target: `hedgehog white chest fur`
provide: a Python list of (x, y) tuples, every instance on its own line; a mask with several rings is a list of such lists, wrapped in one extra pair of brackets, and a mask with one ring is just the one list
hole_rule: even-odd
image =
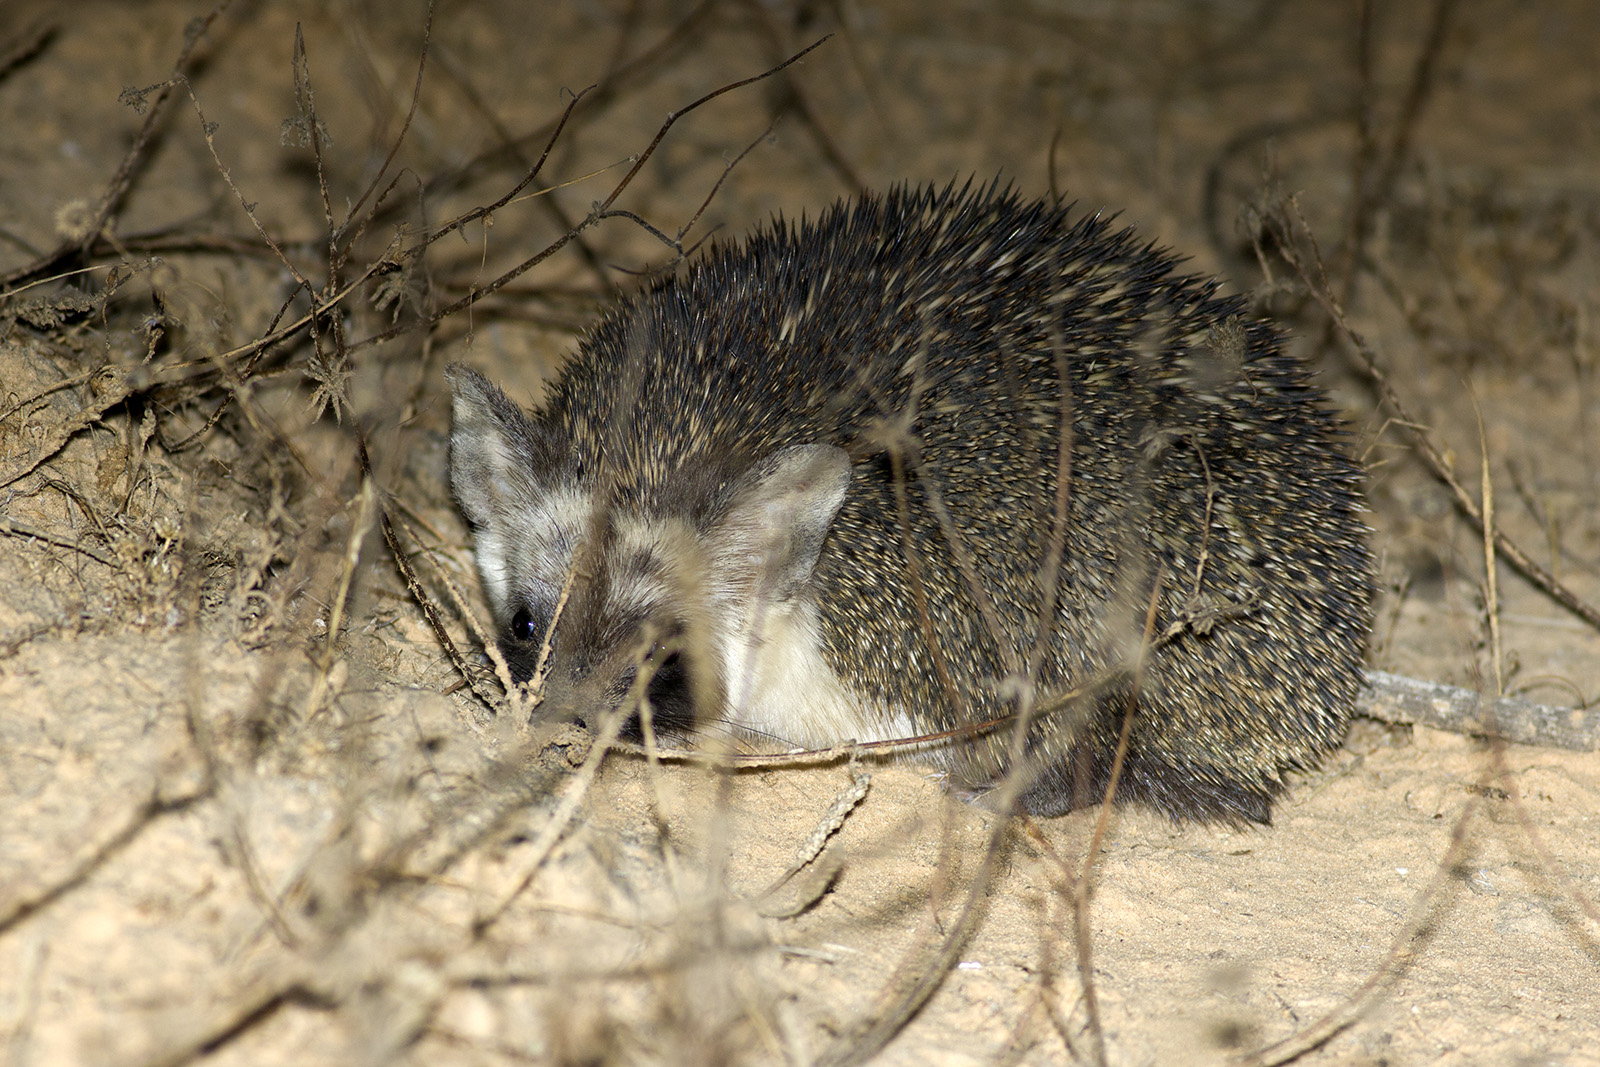
[[(452, 487), (471, 526), (501, 649), (519, 682), (531, 677), (549, 641), (541, 714), (587, 720), (617, 710), (637, 733), (643, 701), (655, 732), (690, 738), (713, 730), (787, 747), (917, 736), (1005, 718), (1028, 677), (1037, 714), (1028, 733), (1025, 811), (1054, 815), (1100, 797), (1125, 715), (1133, 708), (1120, 798), (1148, 803), (1178, 818), (1265, 821), (1290, 772), (1310, 767), (1342, 737), (1360, 677), (1373, 570), (1360, 517), (1360, 473), (1320, 392), (1273, 331), (1207, 280), (1175, 274), (1173, 258), (1100, 220), (996, 189), (901, 189), (833, 207), (815, 222), (776, 223), (623, 301), (588, 333), (535, 414), (527, 414), (475, 371), (453, 367)], [(980, 792), (1008, 770), (1012, 737), (1004, 727), (933, 751), (958, 787)], [(1154, 641), (1135, 667), (1152, 605)]]

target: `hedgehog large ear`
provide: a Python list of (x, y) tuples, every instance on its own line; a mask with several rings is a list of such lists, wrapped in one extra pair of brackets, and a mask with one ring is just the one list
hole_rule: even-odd
[(727, 510), (712, 532), (710, 549), (718, 571), (759, 596), (778, 601), (790, 599), (811, 577), (826, 535), (843, 502), (850, 478), (850, 459), (842, 449), (828, 445), (812, 444), (786, 447), (756, 464), (735, 483)]
[(456, 363), (445, 370), (453, 391), (451, 447), (451, 486), (464, 514), (475, 527), (488, 527), (496, 517), (503, 517), (518, 495), (517, 486), (525, 486), (541, 462), (538, 432), (518, 406), (480, 373)]

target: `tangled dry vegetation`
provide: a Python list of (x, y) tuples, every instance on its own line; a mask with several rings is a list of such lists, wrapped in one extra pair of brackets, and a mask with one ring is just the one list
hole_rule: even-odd
[(708, 2), (700, 4), (259, 4), (18, 7), (0, 19), (0, 99), (16, 142), (0, 169), (0, 797), (0, 1040), (10, 1063), (395, 1062), (501, 1063), (1594, 1062), (1600, 941), (1597, 756), (1366, 723), (1263, 833), (1171, 826), (1138, 811), (1008, 823), (949, 799), (911, 765), (847, 762), (734, 774), (613, 756), (573, 729), (530, 731), (486, 661), (469, 542), (447, 495), (444, 362), (465, 357), (535, 395), (535, 384), (608, 297), (783, 204), (813, 208), (863, 185), (1009, 167), (1033, 194), (1063, 186), (1189, 241), (1295, 331), (1346, 407), (1371, 478), (1385, 586), (1372, 665), (1573, 710), (1553, 724), (1582, 746), (1600, 690), (1600, 467), (1593, 311), (1600, 178), (1474, 154), (1474, 130), (1515, 127), (1519, 103), (1472, 80), (1533, 67), (1548, 95), (1519, 107), (1567, 112), (1576, 92), (1591, 157), (1598, 105), (1532, 44), (1588, 19), (1577, 0), (1538, 18), (1483, 2), (1379, 6), (1147, 4), (1132, 16), (1041, 7), (976, 25), (958, 8)]

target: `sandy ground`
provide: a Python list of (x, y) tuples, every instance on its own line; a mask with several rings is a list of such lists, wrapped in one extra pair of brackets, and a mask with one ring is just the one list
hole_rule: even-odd
[[(779, 76), (727, 93), (678, 119), (615, 204), (667, 234), (734, 236), (773, 213), (811, 213), (858, 187), (1001, 174), (1031, 196), (1058, 190), (1122, 219), (1260, 298), (1335, 393), (1368, 469), (1383, 586), (1369, 663), (1389, 671), (1569, 707), (1600, 700), (1600, 635), (1503, 562), (1490, 598), (1481, 540), (1281, 258), (1253, 250), (1252, 220), (1302, 217), (1398, 395), (1476, 501), (1485, 447), (1498, 527), (1588, 604), (1600, 603), (1600, 416), (1594, 324), (1600, 262), (1600, 33), (1584, 0), (1377, 4), (1363, 77), (1357, 5), (1293, 2), (707, 4), (456, 2), (436, 11), (414, 113), (423, 4), (239, 2), (206, 25), (187, 3), (12, 4), (0, 10), (0, 323), (0, 1048), (8, 1065), (240, 1063), (1013, 1063), (1600, 1064), (1600, 755), (1361, 721), (1324, 769), (1302, 777), (1268, 829), (1176, 826), (1141, 810), (1116, 810), (1086, 875), (1098, 811), (1010, 825), (952, 799), (915, 764), (719, 774), (610, 757), (595, 775), (584, 737), (495, 717), (464, 685), (418, 600), (477, 664), (465, 613), (481, 610), (465, 530), (447, 496), (445, 361), (468, 360), (528, 400), (611, 292), (673, 253), (630, 218), (607, 218), (473, 305), (420, 325), (551, 245), (607, 197), (671, 113), (832, 33), (830, 41)], [(784, 877), (838, 796), (867, 789), (815, 863)], [(564, 107), (591, 84), (538, 174), (549, 195), (506, 197), (541, 154)], [(373, 518), (386, 510), (419, 584), (410, 592)], [(336, 306), (310, 339), (297, 276)], [(495, 204), (418, 255), (424, 234)], [(357, 440), (367, 442), (377, 491), (363, 492)], [(1340, 259), (1351, 232), (1364, 234), (1356, 270)]]

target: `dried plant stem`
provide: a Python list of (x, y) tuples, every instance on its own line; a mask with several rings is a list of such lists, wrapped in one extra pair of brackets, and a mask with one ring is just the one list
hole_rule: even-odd
[[(1108, 1063), (1103, 1026), (1093, 976), (1092, 927), (1090, 920), (1090, 901), (1094, 870), (1109, 824), (1115, 792), (1122, 772), (1136, 714), (1146, 652), (1142, 652), (1134, 668), (1132, 684), (1122, 719), (1117, 746), (1093, 832), (1074, 885), (1074, 930), (1079, 974), (1091, 1044), (1092, 1062), (1101, 1067)], [(1148, 604), (1141, 642), (1141, 651), (1151, 648), (1162, 583), (1159, 573)]]
[(375, 496), (371, 476), (363, 476), (357, 499), (357, 513), (348, 538), (337, 587), (329, 607), (324, 649), (318, 665), (315, 681), (307, 696), (304, 713), (308, 719), (320, 711), (327, 696), (346, 604), (355, 572), (359, 565), (361, 548), (370, 527), (375, 504)]
[(515, 888), (473, 923), (474, 935), (479, 935), (499, 921), (511, 906), (531, 885), (570, 824), (599, 771), (602, 762), (624, 725), (633, 702), (629, 700), (606, 715), (583, 763), (567, 782), (556, 806), (538, 832)]
[[(1291, 201), (1295, 229), (1311, 240), (1314, 270), (1296, 250), (1292, 232), (1281, 234), (1283, 253), (1313, 298), (1320, 304), (1361, 361), (1364, 371), (1378, 391), (1383, 402), (1411, 432), (1415, 445), (1435, 477), (1449, 488), (1457, 505), (1481, 531), (1484, 524), (1483, 513), (1430, 438), (1424, 424), (1415, 418), (1394, 388), (1371, 346), (1350, 324), (1343, 307), (1331, 291), (1309, 226)], [(1580, 597), (1520, 549), (1518, 545), (1498, 529), (1491, 534), (1495, 549), (1523, 574), (1563, 606), (1600, 632), (1600, 610)]]
[(148, 796), (127, 813), (121, 824), (90, 850), (71, 872), (40, 890), (11, 900), (0, 914), (0, 936), (4, 936), (41, 909), (79, 886), (114, 857), (122, 853), (162, 816), (182, 811), (214, 795), (215, 781), (209, 775), (196, 790), (173, 797), (163, 796), (159, 782), (152, 786)]
[(1480, 405), (1474, 391), (1472, 398), (1479, 440), (1481, 461), (1482, 541), (1485, 569), (1485, 599), (1484, 608), (1490, 639), (1490, 650), (1494, 683), (1493, 696), (1497, 698), (1504, 694), (1503, 657), (1500, 628), (1495, 539), (1495, 521), (1494, 498), (1488, 443)]
[(1389, 949), (1368, 978), (1342, 1002), (1326, 1014), (1298, 1032), (1246, 1055), (1242, 1062), (1248, 1067), (1278, 1067), (1319, 1048), (1360, 1020), (1386, 985), (1395, 980), (1420, 950), (1435, 902), (1455, 873), (1465, 851), (1468, 827), (1477, 810), (1478, 798), (1474, 797), (1467, 802), (1452, 828), (1449, 844), (1437, 863), (1433, 877), (1417, 896), (1410, 917), (1393, 938)]

